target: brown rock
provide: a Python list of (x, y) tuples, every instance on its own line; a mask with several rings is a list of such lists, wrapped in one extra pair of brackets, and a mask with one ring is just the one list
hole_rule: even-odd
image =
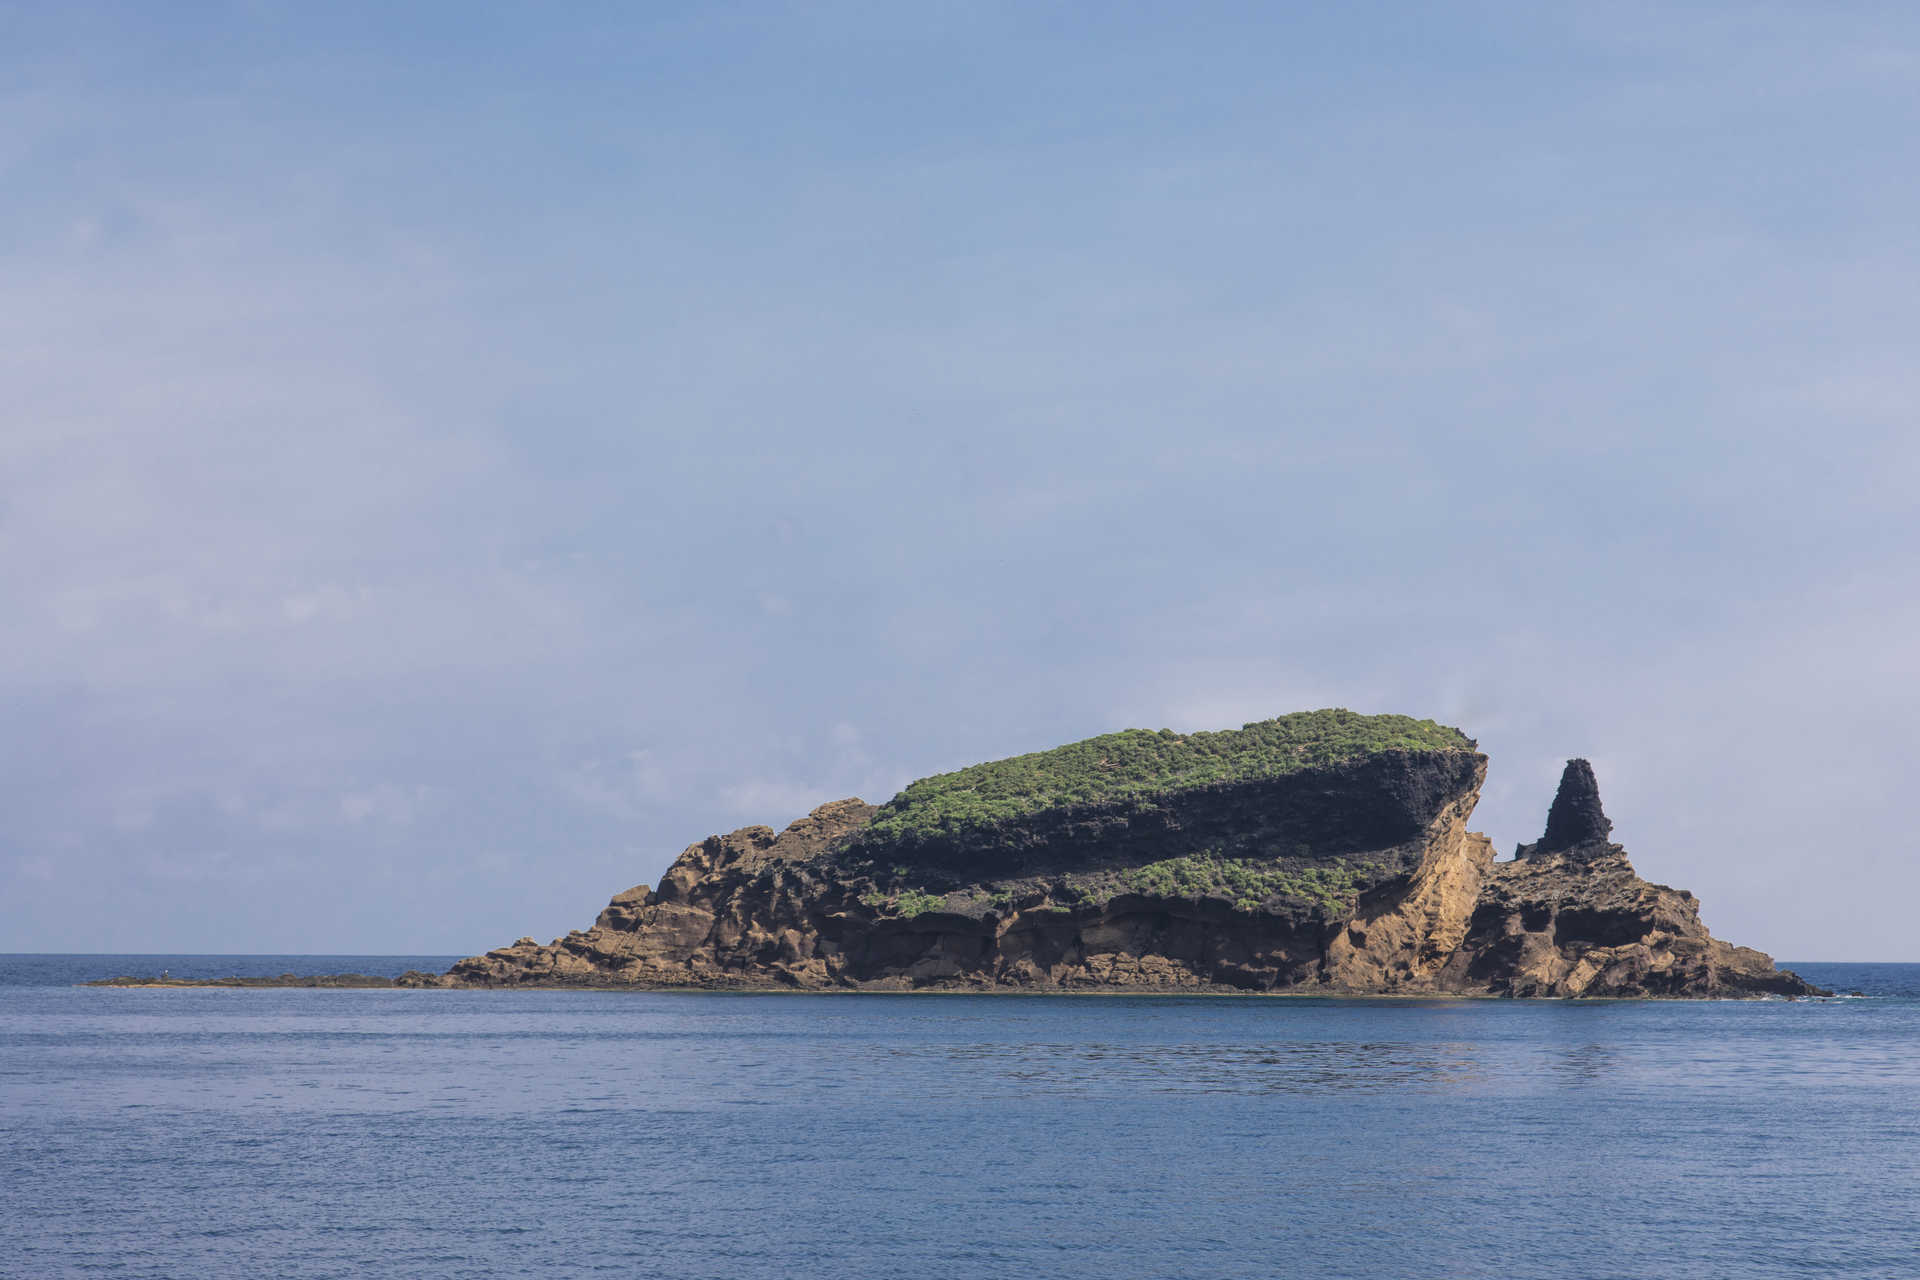
[[(1526, 996), (1702, 996), (1812, 993), (1817, 991), (1761, 954), (1712, 939), (1690, 894), (1641, 881), (1610, 834), (1590, 764), (1570, 761), (1542, 838), (1510, 863), (1494, 863), (1491, 842), (1467, 828), (1485, 773), (1485, 757), (1469, 750), (1396, 751), (1268, 778), (1215, 784), (1120, 803), (1047, 811), (972, 839), (879, 847), (859, 836), (877, 810), (855, 798), (824, 805), (780, 832), (758, 825), (689, 845), (652, 891), (642, 884), (615, 896), (591, 927), (544, 946), (528, 940), (456, 963), (441, 985), (602, 985), (666, 987), (1232, 990)], [(1150, 876), (1142, 868), (1205, 865), (1224, 867), (1217, 882)]]

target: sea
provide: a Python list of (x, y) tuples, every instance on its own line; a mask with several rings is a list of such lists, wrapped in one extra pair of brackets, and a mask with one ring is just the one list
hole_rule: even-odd
[(103, 989), (75, 985), (99, 977), (445, 970), (449, 956), (146, 956), (0, 955), (0, 1275), (200, 1278), (608, 1276), (753, 1280), (802, 1277), (1004, 1277), (1088, 1280), (1256, 1277), (1920, 1277), (1920, 965), (1792, 964), (1841, 998), (1732, 1002), (1546, 1002), (1238, 997), (720, 994), (286, 989)]

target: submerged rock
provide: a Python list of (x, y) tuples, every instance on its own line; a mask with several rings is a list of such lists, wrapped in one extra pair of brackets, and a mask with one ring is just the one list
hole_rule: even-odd
[(1470, 738), (1429, 722), (1318, 711), (1212, 735), (1133, 731), (923, 780), (880, 808), (852, 798), (823, 806), (783, 830), (752, 826), (689, 846), (655, 886), (617, 893), (592, 926), (543, 945), (529, 938), (457, 963), (446, 976), (404, 975), (400, 985), (704, 987), (831, 989), (1145, 989), (1550, 996), (1701, 996), (1817, 993), (1761, 954), (1712, 939), (1690, 894), (1641, 881), (1611, 834), (1588, 762), (1570, 761), (1542, 838), (1511, 863), (1495, 864), (1491, 842), (1467, 828), (1487, 767)]

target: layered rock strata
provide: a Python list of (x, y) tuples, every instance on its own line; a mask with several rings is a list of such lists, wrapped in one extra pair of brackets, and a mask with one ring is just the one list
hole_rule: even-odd
[(542, 945), (530, 938), (460, 962), (445, 976), (407, 975), (402, 985), (687, 988), (1137, 990), (1590, 997), (1803, 995), (1818, 991), (1759, 952), (1728, 946), (1707, 933), (1692, 894), (1641, 881), (1610, 834), (1589, 764), (1570, 761), (1542, 839), (1500, 864), (1487, 837), (1466, 829), (1485, 775), (1486, 757), (1468, 749), (1389, 750), (1286, 772), (1054, 808), (957, 832), (874, 837), (876, 808), (853, 798), (823, 806), (781, 832), (757, 825), (690, 845), (655, 886), (618, 893), (592, 926)]
[(1439, 989), (1513, 996), (1649, 996), (1690, 997), (1825, 994), (1758, 951), (1730, 945), (1710, 936), (1693, 893), (1647, 882), (1636, 874), (1622, 846), (1608, 841), (1612, 826), (1602, 809), (1593, 770), (1585, 759), (1568, 761), (1541, 840), (1519, 846), (1514, 861), (1494, 865), (1482, 886), (1465, 938), (1439, 974)]

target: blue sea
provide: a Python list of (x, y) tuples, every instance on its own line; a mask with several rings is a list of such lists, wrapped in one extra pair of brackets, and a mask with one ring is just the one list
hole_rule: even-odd
[(1699, 1003), (1422, 1001), (1249, 998), (637, 994), (582, 992), (91, 989), (73, 983), (122, 973), (185, 976), (445, 969), (446, 956), (0, 956), (0, 1274), (10, 1277), (458, 1277), (463, 1276), (1132, 1278), (1195, 1277), (1912, 1277), (1920, 1274), (1920, 965), (1793, 965), (1809, 978), (1858, 998)]

